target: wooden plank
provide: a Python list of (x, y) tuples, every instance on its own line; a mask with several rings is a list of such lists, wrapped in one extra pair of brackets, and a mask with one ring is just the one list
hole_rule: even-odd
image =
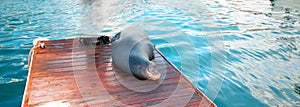
[[(111, 45), (98, 46), (81, 44), (78, 39), (70, 39), (66, 40), (43, 41), (47, 46), (45, 49), (35, 48), (31, 64), (23, 100), (22, 106), (26, 107), (39, 106), (59, 106), (57, 105), (74, 106), (94, 107), (103, 106), (209, 106), (214, 107), (215, 105), (203, 94), (196, 88), (180, 73), (176, 67), (169, 62), (158, 50), (155, 50), (155, 56), (154, 63), (156, 64), (159, 71), (165, 74), (165, 78), (162, 80), (157, 82), (149, 81), (141, 81), (120, 71), (112, 65), (111, 50)], [(87, 38), (95, 42), (96, 38)]]

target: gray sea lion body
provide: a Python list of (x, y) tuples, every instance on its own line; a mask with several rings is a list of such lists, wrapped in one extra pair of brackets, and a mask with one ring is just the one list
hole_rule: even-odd
[(135, 27), (129, 27), (122, 31), (114, 37), (112, 39), (112, 55), (113, 63), (122, 71), (132, 75), (137, 78), (141, 80), (158, 80), (161, 76), (161, 74), (157, 71), (156, 66), (151, 60), (154, 59), (154, 48), (149, 38), (144, 31)]

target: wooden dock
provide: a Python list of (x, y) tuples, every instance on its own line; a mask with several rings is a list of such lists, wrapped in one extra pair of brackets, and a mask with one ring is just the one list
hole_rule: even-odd
[[(141, 81), (136, 79), (131, 76), (121, 72), (113, 66), (111, 56), (111, 45), (96, 46), (89, 43), (82, 43), (77, 39), (67, 39), (65, 40), (58, 40), (44, 41), (46, 48), (42, 49), (35, 46), (33, 52), (29, 66), (29, 70), (28, 77), (22, 104), (23, 107), (34, 106), (47, 106), (54, 107), (58, 106), (85, 107), (93, 107), (130, 106), (155, 106), (159, 107), (172, 106), (190, 106), (213, 107), (216, 105), (211, 101), (195, 87), (156, 49), (154, 62), (155, 62), (159, 71), (164, 74), (164, 79), (157, 81)], [(87, 38), (93, 41), (97, 38)]]

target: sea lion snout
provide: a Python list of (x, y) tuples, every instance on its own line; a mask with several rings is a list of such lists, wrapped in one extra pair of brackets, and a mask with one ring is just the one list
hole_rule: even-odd
[(152, 72), (150, 71), (148, 75), (150, 80), (154, 80), (155, 81), (160, 79), (161, 77), (161, 73), (159, 73), (156, 69), (153, 73), (153, 70)]
[(148, 76), (145, 76), (149, 78), (147, 79), (154, 80), (159, 80), (161, 77), (161, 73), (157, 71), (156, 66), (152, 61), (148, 67), (148, 68), (146, 72), (148, 73), (146, 75)]
[(141, 80), (159, 80), (161, 76), (160, 72), (157, 71), (156, 66), (153, 62), (149, 61), (141, 61), (140, 64), (136, 64), (133, 68), (135, 68), (131, 71), (133, 75), (134, 76), (138, 79)]

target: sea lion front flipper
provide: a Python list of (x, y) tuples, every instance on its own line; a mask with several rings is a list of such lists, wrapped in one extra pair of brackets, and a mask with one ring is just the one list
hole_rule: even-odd
[(152, 51), (149, 59), (151, 62), (155, 57), (154, 53), (155, 45), (152, 45), (153, 49), (152, 47)]
[(121, 35), (121, 32), (118, 33), (111, 38), (111, 43), (119, 39)]

